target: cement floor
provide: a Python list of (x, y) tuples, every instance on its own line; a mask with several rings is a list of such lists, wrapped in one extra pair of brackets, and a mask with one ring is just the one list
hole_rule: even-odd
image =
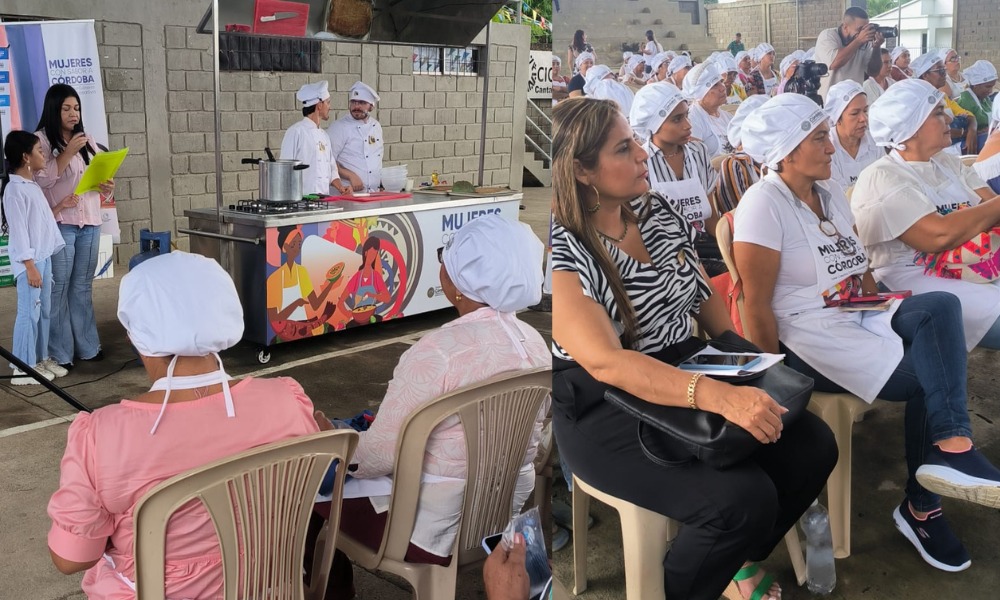
[[(854, 428), (852, 557), (837, 561), (838, 583), (831, 599), (862, 598), (877, 600), (925, 600), (947, 598), (982, 600), (1000, 599), (999, 511), (950, 500), (944, 502), (949, 519), (974, 559), (970, 570), (950, 575), (927, 566), (892, 525), (891, 512), (901, 498), (905, 474), (902, 445), (902, 407), (883, 403)], [(67, 425), (64, 418), (75, 412), (51, 394), (10, 388), (0, 380), (0, 579), (0, 599), (80, 600), (79, 576), (62, 576), (51, 566), (46, 547), (47, 517), (44, 507), (58, 483), (58, 464), (64, 448)], [(399, 355), (423, 333), (455, 317), (448, 310), (278, 347), (271, 362), (263, 367), (256, 362), (254, 347), (242, 344), (224, 354), (227, 368), (234, 376), (277, 374), (291, 376), (300, 381), (318, 408), (330, 415), (352, 415), (364, 408), (377, 407)], [(107, 358), (101, 363), (82, 364), (64, 381), (74, 395), (91, 407), (103, 406), (148, 389), (144, 373), (136, 364), (115, 316), (118, 279), (96, 282), (95, 297), (99, 327)], [(619, 523), (615, 512), (595, 501), (591, 508), (596, 522), (589, 534), (589, 589), (579, 597), (591, 600), (624, 599), (624, 580)], [(977, 350), (970, 355), (970, 410), (978, 444), (994, 462), (1000, 463), (997, 353)], [(412, 596), (403, 583), (356, 569), (359, 597), (365, 600), (401, 600)], [(546, 239), (550, 189), (526, 189), (525, 209), (520, 216)], [(812, 594), (795, 586), (783, 544), (765, 564), (785, 584), (784, 599), (812, 598)], [(12, 324), (13, 290), (0, 288), (0, 343), (9, 348)], [(478, 570), (459, 578), (458, 600), (478, 600), (484, 597)], [(553, 556), (555, 575), (572, 588), (572, 545)], [(521, 316), (548, 337), (551, 331), (549, 314), (528, 311)], [(568, 492), (557, 481), (556, 496), (568, 502)]]

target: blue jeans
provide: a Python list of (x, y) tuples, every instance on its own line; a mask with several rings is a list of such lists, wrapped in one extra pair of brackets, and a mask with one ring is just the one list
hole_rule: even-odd
[(74, 357), (85, 359), (93, 358), (101, 349), (97, 330), (92, 291), (94, 277), (97, 266), (100, 232), (100, 226), (76, 226), (59, 224), (59, 229), (66, 246), (52, 257), (52, 273), (53, 277), (51, 322), (49, 338), (49, 354), (59, 364), (73, 363)]
[(1000, 350), (1000, 318), (998, 318), (978, 344), (977, 347), (985, 348), (989, 349)]
[[(940, 497), (921, 487), (914, 477), (933, 443), (957, 436), (971, 437), (971, 426), (967, 411), (967, 358), (960, 300), (954, 295), (944, 292), (926, 292), (903, 300), (892, 319), (892, 328), (903, 340), (904, 356), (878, 395), (882, 400), (907, 403), (904, 421), (905, 448), (908, 471), (906, 494), (916, 511), (929, 511), (940, 507)], [(783, 346), (788, 366), (814, 379), (816, 391), (835, 393), (844, 392), (842, 388), (819, 373)]]
[(35, 261), (35, 266), (41, 275), (43, 285), (39, 288), (31, 287), (28, 282), (27, 273), (21, 273), (16, 280), (17, 309), (13, 333), (13, 354), (28, 365), (33, 367), (38, 363), (48, 358), (48, 346), (50, 319), (52, 284), (53, 280), (50, 257), (40, 261)]

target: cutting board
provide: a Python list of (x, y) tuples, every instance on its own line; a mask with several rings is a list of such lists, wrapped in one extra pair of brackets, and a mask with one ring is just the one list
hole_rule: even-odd
[(386, 192), (374, 192), (367, 196), (330, 196), (322, 199), (328, 202), (338, 201), (367, 202), (384, 201), (411, 198), (412, 194), (408, 193)]
[[(253, 33), (257, 34), (302, 37), (306, 35), (310, 4), (280, 0), (255, 0), (254, 10)], [(294, 17), (261, 23), (261, 17), (270, 16), (283, 12), (294, 12), (298, 14)]]

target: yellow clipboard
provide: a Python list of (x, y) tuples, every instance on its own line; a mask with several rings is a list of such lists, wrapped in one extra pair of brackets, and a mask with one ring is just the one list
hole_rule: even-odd
[(73, 193), (79, 195), (91, 191), (98, 190), (101, 183), (113, 179), (128, 153), (129, 147), (121, 150), (99, 153), (92, 157), (77, 186)]

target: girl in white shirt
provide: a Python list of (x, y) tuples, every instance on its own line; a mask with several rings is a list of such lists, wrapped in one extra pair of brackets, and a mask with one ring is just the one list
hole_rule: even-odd
[(994, 506), (985, 496), (1000, 499), (1000, 472), (972, 445), (971, 426), (967, 411), (967, 371), (961, 323), (961, 305), (953, 295), (944, 293), (921, 294), (898, 301), (885, 311), (845, 312), (835, 308), (840, 301), (877, 292), (865, 248), (858, 239), (845, 195), (838, 186), (827, 185), (833, 151), (826, 114), (804, 95), (784, 94), (772, 99), (748, 117), (741, 132), (744, 149), (771, 169), (767, 175), (747, 191), (736, 210), (733, 248), (736, 265), (743, 277), (745, 300), (744, 327), (753, 342), (768, 352), (785, 352), (786, 364), (812, 377), (819, 392), (851, 392), (871, 403), (876, 397), (907, 404), (905, 440), (908, 475), (904, 499), (892, 514), (896, 526), (930, 565), (950, 573), (970, 567), (971, 559), (943, 518), (940, 495), (970, 499)]
[[(16, 130), (9, 133), (4, 144), (4, 155), (10, 166), (10, 174), (4, 178), (0, 194), (2, 198), (2, 235), (9, 235), (9, 254), (17, 291), (17, 307), (13, 337), (13, 354), (48, 380), (65, 375), (66, 371), (49, 358), (48, 341), (52, 283), (51, 256), (65, 246), (52, 211), (40, 187), (32, 180), (32, 172), (44, 169), (45, 161), (38, 137), (30, 133)], [(29, 385), (39, 383), (12, 364), (14, 375), (11, 384), (16, 385)]]

